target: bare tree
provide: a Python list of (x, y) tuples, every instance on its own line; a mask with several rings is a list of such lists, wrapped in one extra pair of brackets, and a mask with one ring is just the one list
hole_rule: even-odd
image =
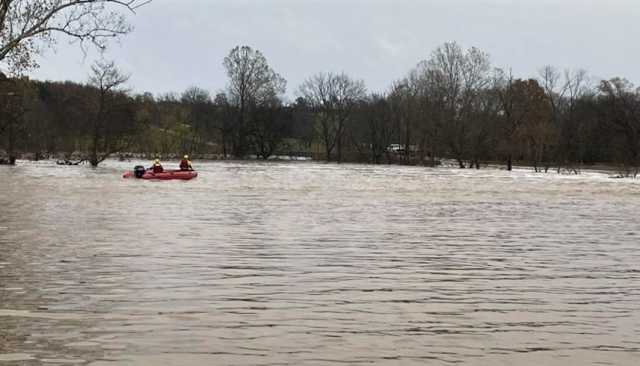
[(562, 73), (552, 66), (546, 66), (540, 70), (540, 84), (544, 89), (551, 106), (553, 123), (557, 133), (555, 157), (559, 173), (563, 167), (574, 172), (579, 172), (573, 164), (581, 160), (578, 148), (581, 138), (581, 127), (576, 115), (578, 104), (592, 89), (589, 85), (589, 78), (587, 72), (581, 69), (575, 70), (566, 70)]
[(578, 170), (573, 163), (581, 162), (583, 158), (579, 148), (582, 143), (583, 137), (583, 125), (578, 116), (578, 104), (588, 96), (593, 94), (593, 87), (585, 70), (580, 69), (575, 71), (569, 70), (565, 70), (564, 74), (563, 97), (561, 101), (561, 108), (563, 116), (560, 122), (560, 126), (556, 126), (558, 129), (558, 146), (556, 159), (558, 163), (558, 172), (564, 166), (577, 174)]
[(625, 166), (627, 175), (637, 176), (640, 170), (640, 88), (636, 88), (632, 83), (625, 79), (617, 78), (609, 80), (605, 80), (601, 82), (599, 89), (603, 103), (601, 111), (603, 122), (615, 130), (618, 154), (622, 155), (622, 159)]
[(232, 142), (234, 156), (241, 157), (246, 153), (248, 147), (247, 136), (249, 132), (248, 119), (251, 115), (251, 109), (268, 103), (285, 92), (286, 88), (286, 81), (270, 67), (264, 55), (259, 51), (247, 46), (238, 46), (230, 51), (229, 55), (225, 58), (223, 63), (229, 78), (228, 90), (229, 100), (237, 109), (237, 122)]
[(544, 90), (550, 103), (553, 113), (553, 117), (555, 125), (559, 125), (561, 116), (560, 105), (563, 98), (566, 92), (566, 87), (564, 86), (559, 87), (559, 83), (561, 78), (561, 74), (558, 69), (550, 65), (547, 65), (539, 70), (539, 83)]
[(89, 84), (97, 89), (97, 95), (93, 104), (95, 112), (92, 119), (91, 143), (89, 153), (89, 161), (92, 166), (96, 166), (114, 153), (119, 151), (127, 145), (130, 131), (133, 123), (133, 119), (127, 121), (120, 118), (113, 118), (116, 113), (123, 109), (127, 97), (121, 86), (128, 81), (129, 75), (123, 74), (117, 67), (114, 62), (98, 61), (91, 68), (91, 74), (89, 80)]
[(27, 88), (23, 80), (6, 78), (5, 74), (0, 74), (0, 136), (6, 132), (7, 146), (7, 152), (8, 158), (6, 162), (0, 159), (0, 163), (7, 163), (14, 166), (17, 157), (15, 149), (17, 140), (24, 118), (24, 93)]
[(78, 40), (83, 45), (88, 41), (100, 49), (105, 49), (108, 39), (115, 38), (130, 32), (132, 28), (128, 23), (125, 14), (119, 11), (124, 10), (134, 13), (140, 6), (150, 2), (150, 0), (0, 0), (0, 62), (5, 62), (15, 73), (37, 67), (35, 56), (54, 44), (57, 35), (62, 35), (73, 40)]
[(183, 104), (191, 105), (192, 104), (204, 103), (209, 102), (211, 98), (210, 93), (206, 90), (196, 86), (191, 86), (184, 91), (181, 95), (180, 99)]
[(366, 90), (363, 81), (353, 79), (345, 74), (319, 73), (306, 80), (301, 86), (299, 92), (309, 106), (314, 110), (319, 121), (319, 133), (325, 148), (327, 162), (332, 160), (333, 149), (337, 149), (336, 160), (340, 163), (342, 156), (342, 145), (345, 133), (345, 124), (357, 103), (366, 97)]
[(290, 130), (292, 113), (289, 109), (282, 106), (278, 100), (274, 100), (271, 104), (264, 104), (254, 109), (252, 114), (250, 132), (250, 139), (257, 157), (266, 160), (277, 152), (284, 144), (284, 137)]
[(210, 135), (213, 111), (213, 104), (210, 95), (208, 91), (193, 85), (183, 92), (181, 96), (181, 102), (187, 109), (188, 117), (188, 121), (183, 121), (190, 125), (193, 131), (190, 145), (188, 149), (181, 153), (187, 152), (191, 154), (194, 152), (201, 152), (206, 144), (206, 140)]
[[(527, 127), (531, 131), (531, 126), (537, 123), (546, 123), (550, 117), (547, 112), (550, 107), (545, 91), (535, 79), (524, 80), (520, 79), (514, 79), (511, 73), (507, 75), (501, 70), (497, 70), (497, 74), (495, 78), (495, 86), (500, 104), (500, 108), (499, 112), (502, 117), (502, 134), (501, 139), (503, 152), (506, 156), (507, 164), (507, 170), (512, 170), (514, 156), (522, 146), (522, 138), (526, 132)], [(546, 129), (535, 129), (541, 131), (546, 131)]]
[(233, 131), (233, 126), (234, 110), (233, 106), (229, 103), (227, 95), (223, 92), (219, 92), (215, 97), (213, 102), (215, 110), (213, 128), (219, 132), (222, 149), (223, 158), (226, 159), (228, 156), (228, 143)]
[(417, 132), (422, 128), (420, 135), (424, 135), (426, 122), (419, 126), (419, 122), (420, 108), (424, 106), (419, 102), (424, 102), (425, 98), (418, 100), (419, 96), (423, 96), (418, 80), (413, 74), (408, 77), (393, 84), (387, 98), (389, 102), (390, 112), (390, 117), (392, 120), (392, 131), (395, 131), (394, 136), (397, 140), (392, 142), (398, 145), (401, 145), (394, 149), (393, 154), (400, 157), (405, 164), (411, 163), (414, 156), (414, 149)]
[(495, 88), (489, 88), (480, 91), (478, 96), (475, 100), (470, 115), (473, 120), (468, 131), (469, 135), (469, 149), (470, 168), (480, 169), (480, 159), (489, 155), (492, 148), (492, 138), (495, 139), (496, 121), (499, 121), (499, 111), (500, 107), (499, 102)]
[(354, 143), (358, 148), (361, 153), (367, 152), (369, 161), (374, 164), (380, 164), (384, 155), (390, 163), (390, 146), (395, 136), (391, 114), (391, 110), (388, 99), (383, 95), (371, 94), (367, 99), (361, 103), (358, 108), (357, 119), (358, 125), (351, 129), (350, 134)]
[(423, 95), (431, 99), (440, 101), (441, 116), (444, 121), (443, 128), (445, 142), (461, 168), (465, 167), (464, 160), (469, 154), (469, 133), (474, 122), (475, 107), (481, 91), (485, 89), (490, 83), (490, 74), (491, 68), (488, 55), (477, 48), (472, 48), (465, 50), (455, 42), (445, 44), (434, 51), (428, 60), (421, 62), (415, 71), (424, 91)]

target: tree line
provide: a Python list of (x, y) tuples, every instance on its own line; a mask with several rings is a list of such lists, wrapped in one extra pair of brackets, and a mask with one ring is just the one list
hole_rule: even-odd
[(309, 77), (294, 91), (295, 101), (285, 99), (287, 81), (272, 68), (262, 53), (247, 46), (238, 46), (222, 61), (228, 77), (227, 87), (213, 95), (204, 88), (193, 86), (179, 94), (134, 94), (123, 88), (128, 78), (113, 62), (100, 61), (94, 65), (86, 83), (48, 82), (6, 78), (0, 82), (0, 146), (10, 155), (28, 152), (40, 157), (55, 153), (74, 153), (94, 165), (117, 152), (135, 152), (155, 156), (170, 156), (185, 153), (203, 157), (268, 159), (278, 155), (303, 155), (335, 162), (391, 163), (435, 166), (447, 159), (461, 168), (479, 168), (488, 163), (500, 163), (510, 170), (516, 163), (530, 165), (537, 171), (557, 170), (577, 173), (582, 166), (599, 163), (621, 166), (627, 174), (636, 175), (640, 166), (640, 90), (622, 77), (594, 82), (584, 70), (559, 70), (550, 66), (543, 67), (535, 78), (515, 78), (509, 71), (492, 66), (488, 54), (476, 48), (465, 49), (456, 43), (444, 43), (383, 93), (368, 93), (363, 81), (342, 73), (318, 73)]
[(384, 92), (368, 92), (363, 81), (343, 73), (316, 73), (294, 89), (295, 101), (285, 99), (287, 81), (272, 68), (262, 53), (247, 46), (235, 47), (223, 61), (228, 77), (227, 87), (213, 95), (204, 88), (194, 86), (180, 94), (133, 94), (125, 88), (128, 77), (112, 61), (95, 62), (85, 83), (33, 81), (19, 76), (37, 67), (37, 56), (56, 45), (58, 38), (78, 41), (83, 49), (90, 45), (103, 52), (110, 40), (127, 34), (133, 30), (127, 19), (152, 0), (0, 0), (0, 65), (12, 78), (0, 72), (0, 163), (14, 163), (17, 157), (29, 152), (34, 159), (63, 153), (96, 165), (115, 153), (131, 152), (167, 156), (186, 152), (205, 157), (268, 159), (275, 155), (303, 155), (331, 161), (414, 164), (436, 166), (444, 161), (456, 163), (460, 168), (479, 168), (487, 163), (502, 163), (509, 170), (517, 163), (530, 165), (539, 172), (553, 168), (577, 173), (583, 165), (601, 163), (620, 166), (626, 174), (637, 175), (640, 164), (640, 89), (623, 78), (595, 81), (583, 70), (559, 70), (548, 65), (533, 78), (515, 78), (508, 69), (494, 68), (487, 53), (476, 48), (464, 49), (456, 43), (444, 43)]

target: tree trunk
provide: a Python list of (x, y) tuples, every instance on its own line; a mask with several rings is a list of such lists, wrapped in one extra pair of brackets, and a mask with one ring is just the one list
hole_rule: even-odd
[(337, 163), (341, 163), (342, 157), (342, 137), (340, 133), (340, 136), (335, 137), (337, 138), (336, 144), (337, 142)]
[(98, 113), (95, 120), (94, 125), (94, 132), (92, 144), (89, 161), (92, 167), (97, 167), (99, 163), (98, 153), (100, 136), (100, 128), (102, 125), (103, 119), (103, 115), (105, 108), (106, 92), (101, 89), (98, 109)]
[(404, 148), (404, 153), (405, 163), (408, 163), (410, 160), (410, 154), (411, 136), (409, 126), (407, 125), (405, 130), (404, 143), (405, 147)]
[(246, 107), (244, 97), (241, 97), (240, 104), (238, 120), (238, 124), (235, 129), (235, 135), (233, 139), (233, 153), (236, 158), (243, 158), (245, 151), (245, 142), (245, 111)]
[(436, 152), (435, 143), (432, 143), (431, 156), (431, 167), (436, 167)]
[(89, 161), (92, 167), (97, 167), (99, 163), (98, 154), (98, 150), (99, 136), (97, 130), (97, 126), (96, 128), (96, 132), (95, 130), (90, 154), (90, 158)]
[(423, 132), (419, 148), (419, 165), (424, 165), (425, 155), (426, 151), (426, 142), (427, 138), (426, 133)]
[(14, 128), (13, 121), (10, 121), (8, 127), (8, 161), (9, 165), (15, 165), (17, 158), (14, 150), (15, 146), (15, 141)]
[(507, 169), (508, 171), (512, 171), (512, 155), (510, 154), (508, 155), (507, 164)]
[(223, 159), (225, 159), (226, 161), (227, 155), (227, 150), (226, 143), (227, 145), (226, 138), (226, 131), (223, 129), (221, 132), (222, 141)]
[(329, 162), (331, 161), (331, 149), (328, 141), (325, 138), (325, 143), (326, 157), (326, 161)]

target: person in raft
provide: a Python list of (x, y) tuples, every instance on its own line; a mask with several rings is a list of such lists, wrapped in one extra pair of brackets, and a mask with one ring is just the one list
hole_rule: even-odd
[(189, 159), (188, 155), (184, 155), (184, 156), (180, 163), (180, 170), (185, 171), (189, 171), (193, 170), (191, 161)]
[(155, 173), (161, 173), (163, 172), (163, 168), (161, 164), (159, 159), (155, 159), (154, 163), (151, 168), (152, 172)]

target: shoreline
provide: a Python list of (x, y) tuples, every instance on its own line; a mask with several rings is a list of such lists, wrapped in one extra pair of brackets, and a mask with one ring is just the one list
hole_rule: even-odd
[[(210, 154), (209, 156), (192, 158), (192, 161), (242, 163), (242, 162), (259, 163), (314, 163), (330, 165), (344, 165), (381, 166), (419, 167), (433, 169), (443, 168), (461, 170), (496, 170), (507, 171), (504, 163), (493, 161), (480, 163), (480, 169), (472, 168), (460, 168), (455, 160), (446, 159), (438, 160), (439, 164), (434, 165), (421, 164), (383, 163), (376, 164), (368, 162), (348, 161), (339, 162), (322, 160), (315, 160), (309, 157), (288, 156), (278, 155), (265, 160), (254, 158), (239, 159), (235, 158), (224, 158), (216, 154)], [(620, 178), (637, 178), (640, 172), (632, 173), (636, 170), (605, 163), (583, 164), (558, 170), (558, 166), (550, 165), (546, 171), (542, 168), (535, 172), (535, 166), (519, 162), (513, 164), (514, 170), (529, 170), (533, 173), (540, 174), (573, 175), (579, 175), (583, 172), (599, 173), (609, 175), (611, 179)], [(87, 161), (80, 159), (74, 162), (77, 157), (72, 160), (61, 159), (57, 157), (50, 157), (39, 159), (32, 158), (34, 154), (22, 154), (16, 161), (16, 165), (20, 165), (20, 162), (31, 162), (46, 161), (56, 163), (62, 166), (86, 166), (90, 165)], [(106, 160), (110, 161), (129, 162), (137, 160), (147, 160), (151, 162), (154, 158), (148, 158), (146, 154), (140, 153), (127, 153), (125, 158), (115, 156)], [(172, 162), (182, 159), (177, 155), (161, 158), (161, 161)], [(0, 166), (12, 166), (8, 164), (0, 164)]]

